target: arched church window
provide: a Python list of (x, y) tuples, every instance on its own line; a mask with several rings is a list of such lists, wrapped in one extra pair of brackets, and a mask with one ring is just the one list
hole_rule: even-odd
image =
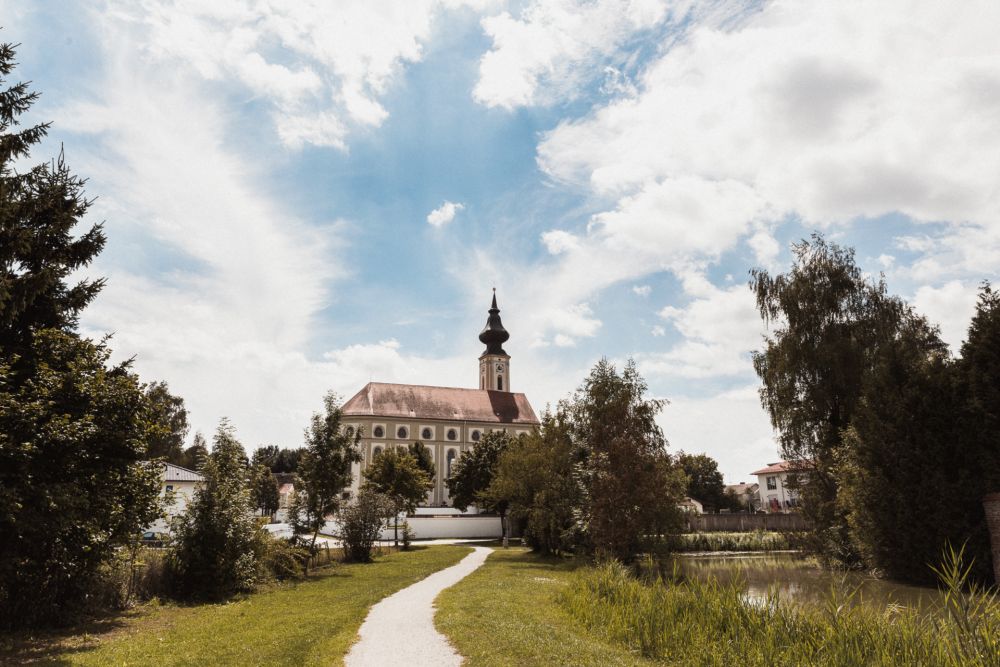
[(401, 439), (406, 439), (407, 435), (407, 432), (405, 427), (400, 427), (397, 432), (397, 437)]
[(432, 439), (432, 433), (430, 429), (426, 428), (422, 430), (422, 435), (423, 439), (428, 440)]
[(447, 434), (447, 438), (450, 440), (456, 440), (457, 436), (457, 432), (453, 429), (450, 429)]
[(502, 391), (503, 389), (503, 378), (504, 377), (500, 376), (497, 378), (497, 382), (498, 386), (497, 387), (498, 391)]
[(373, 433), (375, 437), (380, 438), (384, 436), (384, 429), (380, 426), (376, 426)]
[(347, 435), (349, 436), (353, 436), (354, 434), (354, 428), (350, 426), (348, 426), (346, 430)]
[(456, 457), (456, 454), (454, 450), (449, 450), (447, 457), (447, 477), (449, 478), (451, 477), (452, 465)]
[(473, 431), (471, 438), (474, 442), (478, 442), (480, 439), (480, 432), (478, 431)]
[(373, 458), (378, 456), (382, 454), (382, 448), (380, 447), (375, 447), (373, 451)]

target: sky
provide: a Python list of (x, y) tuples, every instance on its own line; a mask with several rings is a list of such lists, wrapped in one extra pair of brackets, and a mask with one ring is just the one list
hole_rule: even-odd
[(672, 450), (712, 455), (730, 484), (779, 459), (750, 358), (767, 334), (747, 285), (750, 270), (787, 271), (792, 261), (791, 245), (816, 233), (856, 251), (856, 262), (934, 322), (957, 355), (984, 279), (996, 282), (1000, 259), (1000, 5), (995, 0), (948, 3), (928, 1), (499, 0), (0, 0), (0, 40), (18, 45), (18, 67), (7, 84), (28, 80), (41, 97), (22, 123), (53, 122), (49, 136), (30, 156), (34, 163), (54, 158), (60, 150), (96, 200), (81, 228), (104, 221), (107, 248), (80, 276), (107, 277), (107, 287), (81, 317), (81, 332), (95, 338), (111, 332), (115, 360), (132, 358), (143, 382), (163, 381), (186, 402), (192, 427), (210, 438), (221, 418), (228, 416), (245, 448), (302, 446), (304, 428), (330, 389), (349, 399), (370, 380), (475, 388), (483, 327), (494, 287), (509, 341), (512, 389), (526, 394), (538, 414), (572, 392), (602, 356), (620, 365), (634, 358), (652, 396), (670, 400), (659, 420)]

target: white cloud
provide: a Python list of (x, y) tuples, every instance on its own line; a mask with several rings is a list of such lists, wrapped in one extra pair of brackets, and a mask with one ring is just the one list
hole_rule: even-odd
[(701, 276), (689, 275), (685, 281), (685, 288), (688, 293), (700, 295), (683, 308), (667, 307), (658, 312), (660, 316), (672, 323), (686, 339), (667, 352), (650, 355), (640, 361), (640, 370), (651, 375), (662, 374), (692, 378), (698, 378), (725, 375), (745, 375), (753, 372), (749, 359), (749, 351), (761, 348), (761, 337), (765, 329), (755, 306), (754, 298), (748, 287), (742, 285), (723, 290), (716, 288)]
[(429, 214), (427, 220), (432, 226), (439, 227), (453, 220), (457, 211), (464, 210), (464, 205), (460, 203), (453, 203), (446, 200), (443, 205)]
[(557, 346), (564, 347), (570, 347), (575, 345), (575, 341), (572, 337), (562, 334), (555, 334), (554, 341)]
[[(378, 127), (389, 114), (379, 100), (407, 63), (419, 62), (423, 54), (422, 43), (428, 39), (435, 13), (467, 3), (451, 0), (342, 0), (333, 4), (319, 0), (230, 0), (206, 3), (200, 0), (109, 0), (107, 13), (135, 26), (144, 46), (144, 56), (159, 62), (188, 65), (209, 82), (239, 82), (254, 95), (271, 101), (278, 134), (293, 149), (305, 143), (343, 148), (347, 124)], [(490, 3), (468, 2), (482, 10)]]
[(651, 332), (654, 337), (664, 336), (666, 332), (662, 326), (657, 325), (652, 328)]
[(648, 285), (644, 285), (642, 286), (633, 286), (632, 291), (640, 296), (644, 297), (648, 297), (651, 292), (651, 287)]
[(931, 324), (940, 325), (942, 339), (948, 344), (953, 354), (957, 356), (960, 352), (961, 343), (966, 339), (969, 325), (974, 314), (978, 298), (978, 286), (970, 282), (966, 284), (959, 280), (953, 280), (939, 288), (924, 286), (918, 288), (911, 303), (917, 311), (926, 316)]

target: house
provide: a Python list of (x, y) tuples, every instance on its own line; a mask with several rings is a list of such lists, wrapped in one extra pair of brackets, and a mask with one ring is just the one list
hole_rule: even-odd
[(758, 477), (758, 491), (760, 499), (760, 508), (769, 513), (791, 513), (799, 505), (799, 492), (788, 487), (788, 478), (790, 474), (797, 475), (801, 483), (808, 480), (808, 472), (813, 466), (812, 458), (798, 461), (783, 461), (769, 464), (766, 468), (750, 473)]
[(690, 497), (687, 497), (677, 506), (686, 513), (699, 515), (704, 514), (704, 507), (702, 502), (696, 499)]
[(150, 527), (153, 531), (162, 532), (169, 532), (169, 528), (174, 518), (184, 512), (194, 494), (196, 486), (201, 482), (202, 476), (196, 472), (167, 462), (161, 480), (161, 487), (160, 494), (161, 498), (172, 492), (173, 500), (166, 510), (167, 519), (160, 519)]
[(760, 508), (759, 483), (748, 483), (742, 482), (738, 484), (728, 485), (724, 488), (726, 493), (732, 492), (753, 511), (755, 511)]

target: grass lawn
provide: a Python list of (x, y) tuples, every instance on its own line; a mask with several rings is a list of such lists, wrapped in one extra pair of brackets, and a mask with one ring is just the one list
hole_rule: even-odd
[(385, 556), (370, 564), (343, 565), (318, 574), (314, 579), (223, 604), (186, 607), (164, 607), (136, 620), (131, 627), (95, 647), (83, 640), (81, 647), (32, 665), (117, 665), (161, 667), (165, 665), (241, 665), (340, 665), (371, 606), (385, 597), (461, 560), (471, 549), (457, 546), (418, 547), (412, 551)]
[(558, 607), (554, 598), (574, 577), (575, 561), (541, 557), (524, 550), (496, 550), (484, 565), (453, 587), (444, 591), (437, 599), (436, 627), (449, 638), (463, 656), (467, 657), (466, 667), (531, 665), (540, 667), (577, 665), (590, 667), (619, 666), (648, 666), (654, 664), (630, 653), (619, 645), (604, 642)]

